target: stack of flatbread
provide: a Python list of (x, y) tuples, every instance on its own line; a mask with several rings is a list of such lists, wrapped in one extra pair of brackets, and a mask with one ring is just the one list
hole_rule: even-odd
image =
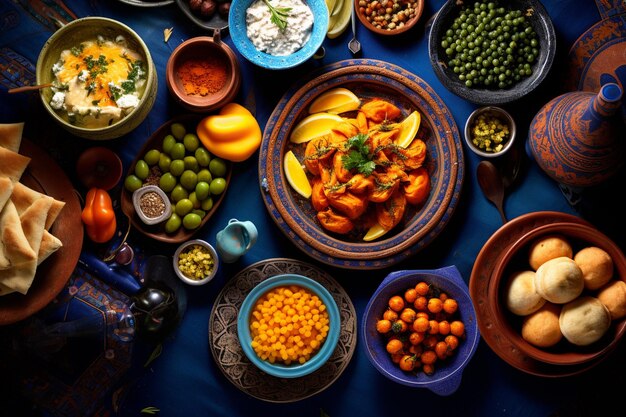
[(48, 231), (66, 203), (30, 188), (19, 182), (30, 161), (28, 157), (18, 154), (22, 138), (23, 123), (0, 124), (0, 296), (15, 292), (26, 294), (34, 279), (37, 266), (62, 246), (62, 242)]

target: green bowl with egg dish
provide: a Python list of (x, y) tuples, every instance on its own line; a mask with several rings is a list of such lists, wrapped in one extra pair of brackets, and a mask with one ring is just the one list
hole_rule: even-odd
[(36, 68), (36, 81), (38, 85), (50, 83), (52, 87), (40, 89), (40, 96), (45, 109), (57, 123), (74, 135), (94, 140), (107, 140), (117, 138), (130, 132), (144, 120), (154, 104), (158, 84), (156, 70), (148, 48), (139, 35), (126, 25), (112, 19), (101, 17), (87, 17), (72, 21), (59, 29), (46, 41), (39, 55)]
[(323, 43), (328, 29), (329, 19), (327, 6), (324, 0), (234, 0), (231, 4), (229, 19), (229, 29), (231, 37), (236, 48), (245, 58), (254, 64), (267, 69), (277, 70), (290, 68), (298, 65), (313, 57)]

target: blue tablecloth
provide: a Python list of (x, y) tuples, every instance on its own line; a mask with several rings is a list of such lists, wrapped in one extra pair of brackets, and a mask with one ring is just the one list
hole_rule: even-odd
[[(488, 238), (502, 225), (496, 210), (481, 193), (474, 174), (480, 158), (467, 151), (465, 181), (459, 206), (442, 234), (427, 249), (387, 270), (353, 272), (322, 265), (300, 252), (280, 231), (266, 211), (260, 192), (256, 156), (235, 165), (233, 178), (226, 197), (217, 214), (197, 235), (214, 244), (216, 234), (232, 218), (254, 221), (259, 231), (259, 242), (237, 263), (223, 266), (213, 282), (201, 288), (188, 288), (188, 307), (182, 324), (163, 345), (163, 353), (139, 377), (123, 403), (119, 415), (136, 417), (144, 407), (158, 407), (160, 416), (269, 416), (297, 414), (304, 416), (385, 416), (407, 414), (540, 416), (595, 415), (621, 408), (626, 367), (623, 347), (595, 369), (573, 378), (544, 378), (528, 375), (509, 366), (483, 342), (465, 372), (460, 389), (451, 397), (440, 397), (426, 390), (415, 390), (392, 383), (377, 372), (368, 361), (360, 343), (346, 371), (328, 389), (308, 399), (289, 404), (273, 404), (249, 397), (224, 378), (207, 346), (209, 314), (215, 298), (227, 280), (247, 266), (266, 259), (280, 257), (299, 259), (315, 264), (336, 278), (350, 295), (359, 319), (371, 294), (391, 270), (437, 268), (455, 264), (468, 283), (475, 258)], [(155, 60), (159, 81), (157, 101), (149, 116), (136, 130), (122, 138), (100, 144), (118, 151), (126, 169), (145, 140), (166, 120), (186, 112), (170, 99), (165, 82), (165, 65), (172, 50), (189, 37), (211, 34), (194, 26), (175, 4), (154, 8), (137, 7), (113, 0), (70, 1), (52, 0), (3, 0), (0, 4), (0, 122), (26, 122), (24, 135), (49, 150), (79, 188), (73, 167), (78, 154), (93, 143), (78, 139), (58, 129), (44, 112), (36, 94), (7, 95), (7, 88), (34, 83), (34, 68), (40, 48), (55, 29), (54, 19), (65, 21), (84, 16), (103, 16), (120, 20), (135, 30), (146, 42)], [(623, 195), (624, 183), (618, 181), (593, 193), (579, 206), (571, 207), (556, 184), (526, 157), (519, 180), (508, 192), (505, 209), (509, 219), (535, 211), (552, 210), (584, 216), (625, 248), (624, 221), (618, 216), (616, 197)], [(363, 57), (385, 60), (412, 72), (428, 83), (449, 107), (460, 130), (469, 114), (476, 106), (453, 95), (436, 78), (428, 57), (427, 22), (443, 4), (442, 0), (427, 1), (420, 24), (401, 38), (379, 37), (357, 24), (357, 34), (363, 46)], [(530, 121), (543, 104), (558, 93), (569, 47), (583, 32), (603, 17), (599, 10), (609, 2), (585, 0), (551, 0), (544, 3), (554, 23), (557, 36), (557, 59), (550, 75), (532, 101), (507, 107), (518, 121), (518, 133), (524, 141)], [(321, 60), (307, 62), (295, 69), (273, 72), (255, 67), (238, 54), (244, 76), (238, 103), (252, 91), (257, 101), (257, 118), (262, 127), (288, 86), (323, 64), (350, 58), (348, 31), (337, 39), (325, 39), (326, 56)], [(162, 247), (131, 233), (131, 242), (167, 255), (173, 253), (172, 247)], [(163, 41), (163, 28), (175, 28), (168, 43)], [(3, 375), (4, 384), (11, 383), (11, 376)], [(15, 415), (1, 408), (0, 415)], [(227, 34), (224, 41), (235, 49)]]

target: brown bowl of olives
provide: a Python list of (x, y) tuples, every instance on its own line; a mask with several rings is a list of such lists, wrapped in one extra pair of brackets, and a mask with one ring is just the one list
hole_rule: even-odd
[(228, 27), (228, 15), (230, 10), (231, 0), (176, 0), (177, 5), (190, 20), (198, 26), (204, 29), (226, 31)]
[[(230, 162), (214, 156), (206, 150), (196, 135), (196, 126), (201, 119), (201, 115), (181, 115), (167, 122), (157, 129), (145, 143), (130, 166), (125, 178), (121, 198), (121, 209), (136, 229), (143, 234), (156, 240), (169, 243), (181, 243), (190, 239), (213, 215), (223, 200), (231, 178), (232, 167)], [(140, 219), (133, 203), (133, 192), (147, 185), (157, 185), (167, 196), (171, 204), (171, 214), (168, 219), (157, 224), (147, 224)]]

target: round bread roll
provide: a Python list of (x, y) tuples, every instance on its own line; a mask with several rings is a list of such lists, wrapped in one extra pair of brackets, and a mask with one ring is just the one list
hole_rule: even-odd
[(587, 247), (575, 253), (574, 260), (582, 270), (585, 288), (591, 290), (595, 290), (603, 286), (611, 280), (613, 276), (613, 262), (609, 254), (601, 248), (595, 247)]
[(589, 296), (583, 296), (564, 305), (561, 311), (559, 319), (559, 324), (563, 335), (570, 343), (581, 346), (585, 346), (593, 343), (600, 339), (610, 327), (611, 321), (610, 313), (606, 306), (597, 298)]
[(526, 270), (515, 272), (509, 277), (505, 290), (506, 307), (514, 314), (521, 316), (525, 316), (538, 310), (547, 301), (536, 291), (534, 282), (535, 276), (535, 271)]
[(542, 264), (537, 270), (535, 274), (535, 286), (538, 293), (544, 298), (552, 303), (563, 304), (573, 300), (579, 296), (584, 289), (584, 285), (582, 271), (572, 259), (567, 257), (559, 257), (550, 260)]
[(609, 310), (612, 321), (626, 316), (626, 282), (619, 280), (611, 281), (598, 292), (597, 297)]
[(563, 338), (559, 323), (559, 317), (561, 306), (549, 303), (545, 303), (540, 309), (524, 318), (522, 325), (522, 338), (534, 346), (545, 348), (553, 346), (559, 342)]
[(573, 250), (568, 240), (564, 236), (558, 235), (549, 235), (535, 240), (531, 245), (529, 251), (529, 263), (532, 269), (536, 271), (542, 264), (552, 259), (560, 257), (564, 257), (573, 258)]

